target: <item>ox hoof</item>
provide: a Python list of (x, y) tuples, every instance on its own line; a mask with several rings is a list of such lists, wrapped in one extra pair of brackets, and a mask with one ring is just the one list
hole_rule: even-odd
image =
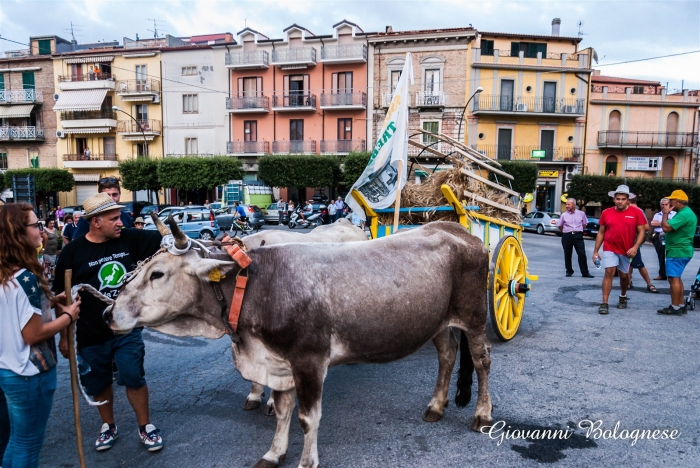
[(279, 457), (279, 461), (277, 462), (273, 462), (262, 458), (255, 464), (253, 468), (276, 468), (285, 460), (286, 456), (286, 454), (284, 454)]
[(261, 404), (261, 402), (256, 400), (252, 400), (246, 399), (245, 404), (244, 402), (243, 409), (246, 410), (253, 410), (259, 408)]
[(275, 414), (275, 412), (274, 405), (267, 405), (264, 410), (264, 414), (267, 416), (274, 416)]
[(493, 425), (493, 419), (481, 416), (475, 416), (472, 424), (471, 429), (476, 432), (481, 432), (482, 428), (489, 427)]
[(424, 413), (423, 418), (424, 421), (429, 422), (437, 422), (444, 416), (431, 408), (429, 406)]

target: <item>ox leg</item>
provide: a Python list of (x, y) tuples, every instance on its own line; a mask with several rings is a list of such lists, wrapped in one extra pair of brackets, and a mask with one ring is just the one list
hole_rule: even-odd
[(492, 415), (492, 404), (489, 391), (488, 382), (491, 361), (490, 356), (491, 346), (486, 336), (485, 325), (475, 330), (471, 329), (465, 331), (468, 338), (468, 343), (473, 363), (476, 371), (478, 382), (478, 394), (475, 414), (471, 429), (480, 433), (482, 427), (491, 426), (493, 422)]
[(254, 468), (276, 468), (286, 457), (288, 447), (289, 431), (291, 417), (295, 404), (295, 399), (296, 393), (294, 389), (284, 391), (272, 391), (276, 401), (275, 410), (277, 421), (277, 426), (273, 441), (270, 449), (254, 466)]
[(299, 466), (299, 468), (318, 468), (319, 462), (317, 444), (318, 430), (322, 412), (321, 408), (323, 384), (327, 367), (327, 362), (323, 369), (316, 368), (315, 370), (312, 366), (301, 366), (293, 371), (294, 375), (295, 386), (297, 391), (299, 407), (299, 421), (304, 433), (304, 446)]
[(265, 408), (264, 413), (267, 416), (271, 416), (275, 415), (275, 405), (274, 407), (275, 400), (274, 402), (275, 393), (271, 391), (271, 394), (268, 400)]
[(261, 404), (261, 400), (264, 393), (264, 389), (263, 385), (252, 382), (250, 393), (247, 397), (243, 407), (244, 410), (252, 410), (258, 408)]
[(439, 364), (438, 377), (432, 398), (422, 418), (427, 422), (436, 422), (440, 420), (444, 413), (444, 408), (448, 403), (448, 392), (451, 375), (455, 362), (458, 345), (457, 341), (449, 327), (448, 327), (433, 338), (433, 342), (438, 352), (438, 360)]

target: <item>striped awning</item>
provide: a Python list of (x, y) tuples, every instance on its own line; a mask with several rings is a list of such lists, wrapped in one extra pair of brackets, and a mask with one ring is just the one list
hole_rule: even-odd
[(93, 56), (91, 57), (83, 57), (69, 58), (64, 60), (64, 63), (68, 64), (87, 63), (93, 63), (110, 62), (114, 60), (114, 56)]
[(112, 129), (108, 127), (89, 127), (85, 128), (74, 128), (62, 129), (63, 132), (73, 134), (88, 134), (105, 133), (109, 133)]
[(73, 175), (75, 182), (98, 182), (100, 179), (100, 174), (80, 174), (74, 173)]
[(34, 104), (27, 104), (23, 105), (1, 106), (0, 109), (0, 118), (14, 118), (29, 117), (34, 106)]
[(89, 90), (75, 90), (65, 91), (59, 94), (59, 97), (53, 109), (55, 111), (68, 111), (91, 110), (100, 110), (109, 89), (91, 89)]

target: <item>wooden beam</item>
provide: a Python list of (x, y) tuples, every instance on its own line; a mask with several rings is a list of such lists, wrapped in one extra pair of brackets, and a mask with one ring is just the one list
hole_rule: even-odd
[(498, 184), (480, 176), (469, 170), (462, 167), (461, 172), (469, 177), (473, 178), (485, 184), (501, 191), (510, 195), (516, 196), (520, 196), (519, 194), (511, 189)]
[[(462, 151), (458, 148), (455, 148), (456, 152), (460, 153), (472, 162), (480, 166), (485, 169), (498, 174), (508, 179), (513, 180), (513, 176), (505, 172), (494, 167), (487, 163), (475, 158), (468, 154)], [(447, 156), (439, 151), (431, 147), (428, 147), (414, 140), (409, 139), (408, 141), (411, 145), (443, 158)]]
[(433, 135), (439, 139), (446, 142), (451, 144), (475, 157), (485, 161), (489, 161), (498, 167), (502, 167), (502, 165), (495, 160), (488, 158), (472, 148), (442, 133), (434, 134), (423, 129), (419, 129), (420, 132)]
[(482, 197), (471, 192), (465, 190), (464, 194), (468, 197), (487, 204), (499, 209), (511, 212), (518, 215), (522, 215), (521, 214), (520, 210), (509, 206), (503, 205), (486, 198)]

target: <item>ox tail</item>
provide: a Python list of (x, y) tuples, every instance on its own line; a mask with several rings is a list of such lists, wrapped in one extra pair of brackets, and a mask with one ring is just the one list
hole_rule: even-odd
[(455, 403), (460, 408), (465, 407), (470, 403), (472, 396), (472, 389), (474, 366), (468, 343), (468, 339), (464, 331), (461, 331), (460, 344), (460, 366), (458, 371), (457, 388), (457, 392), (455, 396)]

